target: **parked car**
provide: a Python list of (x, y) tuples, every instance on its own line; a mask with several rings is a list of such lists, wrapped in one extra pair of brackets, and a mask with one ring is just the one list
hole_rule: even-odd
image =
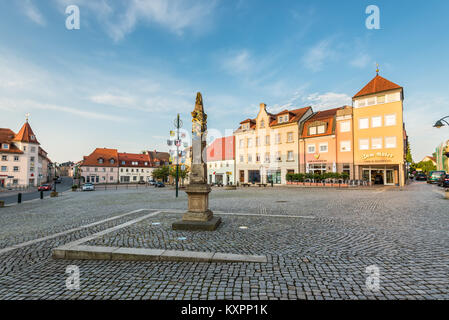
[(95, 186), (93, 184), (89, 183), (85, 183), (82, 187), (82, 191), (93, 191), (95, 190)]
[(165, 184), (162, 182), (156, 182), (155, 186), (156, 188), (165, 187)]
[(430, 171), (427, 181), (429, 183), (437, 183), (441, 175), (447, 173), (444, 171)]
[(143, 180), (141, 180), (137, 183), (140, 184), (145, 184), (147, 183)]
[(157, 182), (154, 180), (150, 180), (147, 182), (151, 185), (155, 185)]
[(425, 181), (427, 180), (427, 176), (426, 174), (421, 172), (422, 173), (417, 173), (415, 177), (415, 180), (418, 181)]
[(445, 187), (449, 187), (449, 174), (442, 174), (439, 179), (437, 183), (438, 186)]
[(52, 186), (49, 184), (44, 184), (38, 187), (38, 191), (50, 191), (52, 190)]
[(55, 183), (59, 183), (58, 184), (62, 183), (62, 178), (61, 177), (57, 177), (55, 181)]

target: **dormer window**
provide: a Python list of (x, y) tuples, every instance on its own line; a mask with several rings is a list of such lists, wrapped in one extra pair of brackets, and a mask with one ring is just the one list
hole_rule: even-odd
[(281, 123), (285, 123), (289, 121), (289, 119), (288, 114), (284, 116), (279, 116), (278, 118), (278, 122)]
[(122, 165), (125, 165), (126, 162), (124, 161), (122, 161)]
[(2, 148), (5, 149), (9, 149), (9, 144), (3, 144)]
[(99, 164), (103, 164), (104, 163), (104, 159), (103, 158), (99, 158), (98, 160)]
[(30, 136), (31, 140), (35, 140), (35, 136), (33, 135)]
[(110, 164), (114, 164), (115, 162), (116, 161), (112, 158), (109, 160)]

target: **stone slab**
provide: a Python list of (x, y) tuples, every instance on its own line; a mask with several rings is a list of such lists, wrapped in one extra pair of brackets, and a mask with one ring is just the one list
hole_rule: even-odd
[(160, 257), (162, 261), (176, 261), (199, 262), (210, 262), (213, 256), (214, 256), (214, 252), (205, 252), (187, 251), (169, 250), (165, 250), (161, 256)]
[(172, 224), (172, 229), (175, 230), (196, 231), (212, 231), (216, 230), (221, 223), (221, 218), (219, 217), (212, 217), (212, 219), (208, 221), (189, 221), (181, 220), (177, 221)]
[(216, 252), (212, 258), (212, 262), (246, 262), (263, 263), (267, 263), (267, 258), (266, 256), (256, 255), (246, 255), (236, 254), (222, 253)]
[(113, 251), (112, 256), (112, 260), (135, 261), (156, 261), (160, 260), (160, 256), (166, 251), (162, 249), (156, 249), (134, 248), (120, 248), (117, 250)]
[(81, 245), (79, 246), (75, 246), (65, 250), (65, 259), (74, 260), (111, 260), (112, 252), (118, 249), (117, 247), (113, 247), (91, 246), (85, 246)]

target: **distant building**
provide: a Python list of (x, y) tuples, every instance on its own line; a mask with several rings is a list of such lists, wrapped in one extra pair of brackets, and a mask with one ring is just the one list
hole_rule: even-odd
[(30, 125), (28, 119), (16, 135), (12, 130), (5, 128), (0, 128), (0, 187), (15, 186), (36, 186), (49, 181), (49, 174), (48, 169), (51, 162), (45, 150), (41, 148), (39, 143)]
[(207, 166), (208, 182), (209, 184), (220, 183), (225, 185), (234, 184), (236, 183), (235, 178), (236, 169), (235, 154), (235, 136), (230, 136), (228, 137), (224, 137), (214, 140), (207, 149)]
[(84, 157), (81, 167), (81, 174), (82, 180), (86, 183), (102, 184), (109, 183), (118, 183), (119, 172), (118, 157), (118, 153), (117, 149), (97, 148), (88, 156)]
[(449, 172), (449, 157), (448, 159), (447, 155), (449, 152), (449, 140), (447, 140), (439, 145), (436, 149), (436, 164), (437, 170), (443, 170), (447, 172)]
[(148, 182), (151, 178), (154, 167), (152, 167), (149, 154), (142, 154), (122, 153), (118, 153), (119, 163), (119, 179), (120, 183), (129, 183)]
[(436, 162), (436, 158), (431, 156), (425, 156), (421, 161), (421, 162), (425, 162), (430, 161), (435, 165), (437, 164)]

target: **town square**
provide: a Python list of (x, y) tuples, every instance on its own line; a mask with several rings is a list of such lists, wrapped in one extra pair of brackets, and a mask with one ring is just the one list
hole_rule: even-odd
[[(278, 5), (268, 1), (137, 0), (127, 1), (52, 0), (45, 3), (32, 0), (21, 0), (13, 4), (0, 3), (0, 175), (0, 301), (111, 301), (138, 300), (178, 317), (277, 316), (282, 303), (299, 304), (366, 301), (449, 301), (449, 127), (447, 37), (433, 35), (436, 22), (444, 23), (448, 4), (441, 1), (434, 7), (421, 3), (396, 19), (395, 13), (405, 10), (404, 4), (381, 1), (371, 4), (354, 1), (280, 1)], [(419, 14), (429, 19), (424, 32), (411, 22)], [(6, 25), (14, 32), (3, 32)]]

